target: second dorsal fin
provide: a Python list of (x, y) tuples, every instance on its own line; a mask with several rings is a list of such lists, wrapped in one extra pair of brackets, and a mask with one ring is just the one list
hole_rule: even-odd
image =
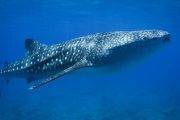
[(39, 51), (43, 49), (42, 48), (48, 47), (47, 46), (47, 45), (39, 43), (39, 42), (32, 39), (29, 39), (29, 38), (25, 40), (25, 42), (26, 54), (30, 55)]

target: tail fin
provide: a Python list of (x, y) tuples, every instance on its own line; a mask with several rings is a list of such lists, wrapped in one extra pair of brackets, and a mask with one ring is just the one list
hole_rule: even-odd
[(8, 79), (8, 78), (4, 76), (3, 72), (3, 68), (4, 70), (9, 64), (9, 62), (7, 61), (5, 61), (2, 66), (2, 69), (0, 71), (0, 77), (4, 79), (7, 85), (8, 83), (9, 85), (10, 79)]
[(9, 64), (8, 60), (7, 62), (6, 60), (2, 65), (1, 63), (2, 69), (0, 70), (2, 70), (8, 66)]
[(3, 65), (3, 68), (6, 68), (9, 64), (8, 60), (7, 62), (6, 60)]

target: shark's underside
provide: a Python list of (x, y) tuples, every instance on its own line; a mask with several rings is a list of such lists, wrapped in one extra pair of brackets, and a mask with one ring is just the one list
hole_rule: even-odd
[[(111, 61), (112, 57), (120, 56), (120, 60), (134, 51), (139, 50), (143, 50), (140, 48), (145, 48), (148, 46), (152, 46), (157, 45), (163, 43), (169, 39), (169, 33), (165, 31), (159, 30), (142, 30), (140, 31), (121, 31), (105, 33), (99, 33), (82, 37), (77, 38), (69, 41), (54, 45), (50, 45), (42, 44), (34, 40), (30, 39), (26, 39), (25, 42), (26, 53), (23, 59), (14, 63), (7, 65), (0, 71), (1, 76), (6, 77), (22, 77), (27, 79), (28, 83), (35, 83), (29, 89), (34, 89), (39, 87), (52, 81), (68, 73), (80, 68), (85, 67), (96, 66)], [(127, 55), (127, 51), (131, 51), (128, 53)], [(125, 53), (126, 50), (126, 55)]]

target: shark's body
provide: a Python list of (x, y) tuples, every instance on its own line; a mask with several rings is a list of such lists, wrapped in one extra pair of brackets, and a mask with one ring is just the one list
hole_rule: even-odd
[(49, 46), (30, 39), (25, 40), (26, 54), (23, 60), (10, 64), (3, 68), (0, 72), (1, 76), (8, 77), (21, 77), (25, 78), (30, 82), (36, 80), (40, 80), (35, 84), (30, 87), (30, 89), (34, 89), (47, 83), (65, 74), (80, 68), (85, 67), (95, 66), (100, 64), (105, 61), (110, 59), (110, 55), (116, 52), (112, 50), (117, 49), (119, 50), (129, 47), (126, 46), (130, 46), (134, 48), (139, 49), (138, 47), (142, 47), (143, 44), (156, 43), (160, 43), (164, 40), (169, 38), (169, 33), (165, 31), (159, 30), (144, 30), (140, 31), (121, 31), (105, 33), (99, 33), (92, 35), (77, 38), (66, 42), (54, 45)]

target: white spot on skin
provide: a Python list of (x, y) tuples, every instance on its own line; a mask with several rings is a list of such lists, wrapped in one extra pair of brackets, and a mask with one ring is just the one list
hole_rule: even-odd
[(67, 57), (65, 57), (65, 60), (67, 60)]
[(56, 54), (59, 52), (56, 50), (55, 53)]
[(61, 60), (59, 60), (60, 64), (63, 64)]

